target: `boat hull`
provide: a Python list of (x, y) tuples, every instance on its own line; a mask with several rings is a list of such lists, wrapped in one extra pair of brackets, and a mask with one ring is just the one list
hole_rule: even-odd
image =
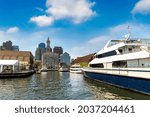
[(130, 76), (126, 76), (122, 75), (111, 74), (96, 72), (89, 71), (83, 70), (84, 75), (86, 78), (90, 78), (90, 79), (104, 82), (108, 84), (115, 85), (115, 86), (127, 89), (138, 92), (150, 95), (150, 79), (140, 78)]
[(82, 74), (82, 68), (70, 68), (70, 72), (73, 73)]
[(34, 71), (24, 71), (26, 72), (22, 72), (8, 73), (0, 73), (0, 79), (3, 78), (22, 78), (30, 76), (34, 74), (36, 72)]
[(69, 72), (69, 68), (62, 67), (64, 68), (60, 68), (59, 71), (62, 72)]

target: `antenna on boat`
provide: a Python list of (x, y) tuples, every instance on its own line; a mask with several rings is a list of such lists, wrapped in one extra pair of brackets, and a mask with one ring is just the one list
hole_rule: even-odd
[(129, 25), (128, 24), (127, 30), (128, 28), (128, 34), (131, 34), (130, 29), (131, 29)]
[(128, 24), (127, 30), (128, 28), (128, 35), (127, 33), (124, 37), (126, 41), (130, 39), (131, 34), (130, 29), (131, 29), (129, 25)]

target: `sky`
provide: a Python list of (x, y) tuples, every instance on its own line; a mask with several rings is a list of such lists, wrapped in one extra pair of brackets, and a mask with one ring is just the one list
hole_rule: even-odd
[(136, 38), (150, 38), (150, 0), (0, 0), (0, 46), (4, 42), (10, 40), (13, 42), (13, 45), (19, 45), (20, 50), (25, 51), (31, 51), (34, 55), (39, 43), (44, 42), (45, 44), (48, 37), (49, 37), (51, 41), (51, 47), (58, 46), (63, 46), (64, 52), (68, 52), (72, 58), (78, 57), (97, 52), (111, 39), (122, 39), (124, 35), (128, 34), (128, 26), (130, 26), (131, 37)]

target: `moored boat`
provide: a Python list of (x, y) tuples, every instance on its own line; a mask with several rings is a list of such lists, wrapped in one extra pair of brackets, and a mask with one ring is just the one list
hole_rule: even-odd
[(46, 68), (42, 68), (41, 67), (40, 72), (47, 72), (49, 70)]
[(72, 65), (70, 69), (70, 72), (73, 73), (82, 73), (82, 67), (79, 65)]
[(62, 66), (62, 67), (59, 68), (59, 71), (62, 72), (69, 72), (69, 68), (67, 67)]
[(25, 70), (21, 70), (19, 66), (19, 61), (17, 60), (0, 60), (0, 78), (18, 78), (27, 77), (34, 74), (36, 72), (33, 70), (29, 70), (31, 69)]
[(129, 89), (135, 91), (146, 94), (150, 95), (150, 44), (148, 40), (142, 39), (130, 39), (130, 34), (127, 34), (123, 40), (111, 40), (107, 43), (103, 49), (102, 49), (94, 55), (94, 59), (89, 63), (89, 68), (84, 68), (83, 70), (85, 78), (89, 78), (95, 80), (104, 82), (113, 85), (123, 88)]
[(36, 73), (36, 74), (40, 74), (41, 72), (41, 70), (37, 70)]
[(24, 71), (18, 72), (14, 72), (10, 73), (12, 72), (4, 73), (0, 73), (0, 78), (22, 78), (30, 76), (34, 74), (36, 72), (32, 70), (29, 71)]

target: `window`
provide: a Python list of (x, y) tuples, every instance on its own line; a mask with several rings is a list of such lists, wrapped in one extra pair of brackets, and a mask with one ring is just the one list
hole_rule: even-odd
[(132, 52), (132, 48), (128, 48), (129, 52)]
[(115, 50), (113, 51), (112, 51), (105, 53), (97, 55), (96, 54), (96, 58), (101, 58), (105, 57), (112, 56), (117, 54)]
[(97, 68), (104, 68), (104, 66), (101, 62), (101, 64), (90, 64), (90, 67)]
[(117, 67), (122, 68), (126, 68), (127, 66), (127, 61), (114, 61), (112, 65), (114, 68), (119, 68)]
[(117, 50), (121, 53), (124, 51), (121, 49)]

